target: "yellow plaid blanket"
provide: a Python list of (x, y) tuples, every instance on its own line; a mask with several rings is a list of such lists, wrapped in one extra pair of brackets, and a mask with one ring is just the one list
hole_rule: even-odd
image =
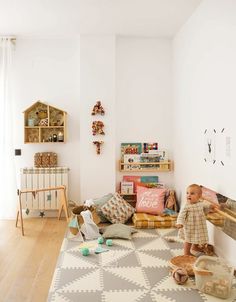
[(132, 220), (134, 224), (134, 227), (139, 228), (166, 228), (175, 226), (177, 217), (177, 215), (167, 216), (152, 215), (144, 213), (134, 213)]

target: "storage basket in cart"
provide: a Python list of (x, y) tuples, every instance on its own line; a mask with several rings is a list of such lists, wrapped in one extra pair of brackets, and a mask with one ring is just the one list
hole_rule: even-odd
[(221, 298), (225, 299), (229, 297), (231, 293), (232, 284), (234, 269), (227, 264), (223, 259), (217, 257), (205, 256), (200, 256), (197, 260), (194, 265), (194, 271), (195, 275), (196, 287), (201, 291), (207, 294), (215, 296)]

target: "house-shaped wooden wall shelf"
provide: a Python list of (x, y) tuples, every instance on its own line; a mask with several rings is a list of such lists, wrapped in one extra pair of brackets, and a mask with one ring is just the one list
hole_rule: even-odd
[(66, 141), (66, 119), (67, 113), (62, 110), (46, 104), (40, 101), (38, 101), (24, 111), (24, 143), (61, 143)]

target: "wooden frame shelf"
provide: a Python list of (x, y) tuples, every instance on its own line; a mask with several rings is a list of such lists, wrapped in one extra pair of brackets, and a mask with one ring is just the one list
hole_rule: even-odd
[(129, 163), (125, 163), (120, 161), (119, 165), (120, 167), (120, 171), (123, 172), (168, 172), (172, 170), (172, 162), (170, 161), (150, 162), (141, 162), (133, 163), (135, 162)]
[(24, 111), (24, 143), (61, 143), (66, 142), (66, 121), (67, 113), (62, 110), (38, 101), (30, 107)]

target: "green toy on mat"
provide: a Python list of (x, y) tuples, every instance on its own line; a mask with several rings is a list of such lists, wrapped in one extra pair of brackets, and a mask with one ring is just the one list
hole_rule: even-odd
[(113, 242), (112, 243), (112, 239), (107, 239), (106, 242), (107, 247), (108, 246), (112, 246)]
[(88, 256), (90, 252), (88, 248), (85, 247), (81, 249), (81, 252), (83, 256)]
[(101, 244), (105, 243), (104, 242), (104, 238), (103, 237), (99, 237), (98, 239), (98, 243)]
[(98, 246), (95, 250), (95, 254), (99, 254), (100, 253), (109, 251), (109, 249), (106, 249), (100, 246)]

